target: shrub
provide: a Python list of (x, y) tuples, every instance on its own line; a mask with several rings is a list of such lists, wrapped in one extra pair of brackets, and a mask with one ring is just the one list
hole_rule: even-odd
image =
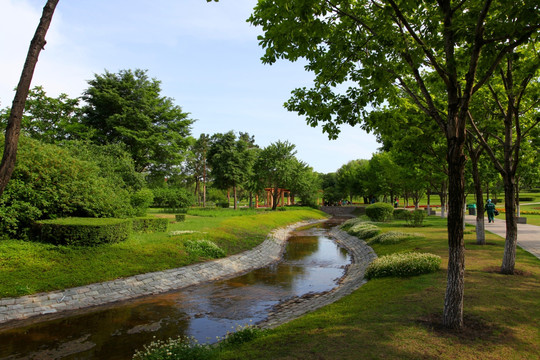
[(152, 205), (154, 197), (153, 192), (149, 189), (142, 189), (131, 195), (130, 203), (134, 210), (134, 215), (140, 217), (145, 216), (148, 208)]
[(393, 213), (393, 218), (397, 220), (409, 220), (411, 216), (411, 211), (404, 209), (395, 209)]
[(352, 227), (359, 224), (363, 223), (364, 224), (373, 224), (373, 222), (371, 220), (367, 220), (362, 217), (355, 217), (357, 218), (352, 218), (348, 220), (341, 224), (340, 228), (345, 231), (347, 231)]
[(194, 198), (192, 194), (185, 189), (181, 188), (163, 187), (165, 188), (156, 188), (152, 190), (154, 195), (154, 202), (153, 206), (157, 207), (161, 207), (171, 209), (175, 209), (188, 208), (194, 204)]
[(371, 220), (376, 221), (383, 222), (381, 221), (386, 221), (392, 218), (392, 216), (394, 209), (392, 205), (387, 203), (376, 203), (366, 207), (366, 214)]
[(416, 236), (414, 235), (401, 232), (390, 231), (390, 232), (383, 233), (378, 235), (374, 237), (368, 241), (368, 244), (384, 244), (382, 245), (391, 244), (395, 244)]
[(137, 351), (132, 358), (135, 360), (159, 360), (164, 359), (201, 360), (215, 359), (219, 350), (218, 348), (205, 344), (199, 344), (194, 338), (182, 336), (175, 339), (169, 339), (165, 341), (158, 340), (144, 346), (143, 350)]
[(437, 255), (426, 253), (416, 253), (402, 253), (387, 255), (374, 260), (368, 267), (365, 275), (367, 279), (395, 276), (404, 277), (418, 275), (437, 271), (439, 269), (441, 262), (441, 258)]
[(225, 337), (220, 344), (221, 347), (237, 346), (247, 342), (251, 341), (264, 335), (266, 331), (254, 326), (247, 324), (243, 326), (237, 325), (235, 332), (227, 332)]
[(187, 240), (185, 243), (185, 247), (190, 255), (208, 258), (217, 258), (226, 257), (226, 252), (217, 245), (211, 241), (207, 240)]
[(186, 215), (184, 214), (176, 214), (175, 217), (175, 219), (177, 222), (181, 222), (185, 221)]
[(364, 240), (371, 238), (379, 234), (381, 230), (376, 225), (369, 223), (360, 223), (358, 224), (353, 226), (347, 231), (348, 233), (357, 237)]
[(167, 231), (168, 223), (168, 219), (164, 218), (148, 217), (138, 217), (132, 219), (132, 228), (134, 232), (144, 233), (165, 232)]
[(426, 215), (426, 212), (423, 210), (415, 210), (413, 211), (412, 211), (410, 216), (407, 220), (407, 221), (410, 226), (417, 227), (422, 226)]
[[(131, 216), (133, 210), (129, 201), (129, 195), (127, 190), (120, 187), (110, 178), (101, 177), (98, 165), (89, 161), (85, 161), (75, 158), (64, 148), (49, 144), (43, 144), (38, 141), (21, 136), (18, 153), (18, 160), (11, 179), (0, 199), (0, 233), (13, 237), (24, 238), (34, 221), (39, 220), (67, 217), (114, 217), (118, 218)], [(0, 147), (3, 148), (3, 139), (0, 139)]]
[(34, 224), (32, 233), (34, 238), (42, 242), (58, 245), (85, 246), (92, 246), (109, 243), (115, 243), (129, 239), (128, 238), (131, 230), (132, 222), (128, 219), (98, 218), (62, 218), (62, 219), (38, 221)]

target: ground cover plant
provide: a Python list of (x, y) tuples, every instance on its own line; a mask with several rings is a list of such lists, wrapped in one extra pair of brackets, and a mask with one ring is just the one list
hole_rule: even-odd
[[(425, 227), (415, 228), (415, 234), (423, 235), (395, 244), (372, 244), (379, 257), (400, 252), (423, 252), (436, 254), (442, 258), (441, 269), (433, 273), (410, 277), (389, 277), (371, 280), (350, 295), (330, 305), (270, 331), (262, 337), (221, 354), (220, 359), (468, 359), (536, 359), (540, 350), (540, 333), (537, 325), (540, 321), (540, 309), (537, 305), (540, 295), (540, 260), (518, 248), (516, 269), (519, 275), (508, 276), (498, 273), (505, 240), (488, 232), (486, 245), (476, 245), (474, 227), (467, 226), (465, 237), (466, 255), (465, 294), (465, 327), (462, 333), (445, 330), (441, 327), (448, 255), (446, 220), (434, 215), (425, 219)], [(405, 222), (377, 224), (384, 231), (403, 231)]]
[(187, 214), (185, 222), (175, 222), (175, 214), (158, 213), (153, 215), (169, 219), (168, 233), (132, 233), (128, 239), (120, 243), (102, 245), (91, 247), (77, 247), (30, 242), (10, 239), (0, 241), (0, 297), (9, 297), (72, 287), (150, 272), (179, 267), (208, 259), (203, 256), (193, 256), (188, 253), (185, 246), (186, 241), (203, 239), (213, 242), (229, 255), (250, 249), (261, 243), (273, 229), (308, 219), (320, 219), (326, 217), (322, 212), (309, 208), (303, 208), (297, 211), (275, 212), (263, 211), (254, 215), (202, 217)]

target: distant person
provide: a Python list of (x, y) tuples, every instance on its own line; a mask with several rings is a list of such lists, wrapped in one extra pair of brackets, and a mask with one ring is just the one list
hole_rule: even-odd
[(394, 208), (397, 208), (399, 205), (399, 200), (397, 196), (394, 201)]
[(485, 207), (485, 211), (487, 212), (488, 217), (488, 221), (489, 223), (494, 222), (495, 208), (495, 204), (492, 203), (491, 199), (488, 199)]

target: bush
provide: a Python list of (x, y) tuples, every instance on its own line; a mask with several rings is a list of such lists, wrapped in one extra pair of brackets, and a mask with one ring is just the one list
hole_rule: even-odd
[(186, 336), (173, 339), (169, 339), (165, 341), (158, 340), (144, 346), (143, 350), (136, 352), (133, 357), (134, 360), (159, 360), (164, 359), (201, 360), (206, 360), (215, 359), (219, 350), (218, 348), (205, 344), (199, 344), (194, 338), (184, 337)]
[(181, 222), (185, 221), (186, 215), (184, 214), (176, 214), (175, 217), (175, 219), (177, 222)]
[(167, 231), (168, 223), (168, 219), (164, 218), (148, 217), (138, 217), (132, 219), (132, 228), (134, 232), (144, 233), (165, 232)]
[(422, 226), (426, 215), (426, 212), (423, 210), (414, 210), (413, 212), (412, 210), (410, 217), (407, 219), (407, 223), (411, 226), (415, 227), (419, 227)]
[(134, 215), (140, 217), (145, 216), (148, 208), (152, 205), (154, 198), (153, 192), (149, 189), (142, 189), (131, 195), (130, 203), (134, 210)]
[(371, 220), (376, 221), (383, 222), (381, 221), (386, 221), (392, 218), (392, 216), (394, 209), (392, 205), (387, 203), (376, 203), (366, 207), (366, 214)]
[(364, 240), (366, 240), (375, 236), (379, 234), (381, 230), (377, 226), (370, 223), (359, 223), (359, 224), (352, 226), (347, 232), (352, 235)]
[(374, 237), (368, 241), (368, 244), (380, 244), (384, 245), (389, 244), (395, 244), (411, 238), (416, 236), (414, 235), (401, 232), (390, 231), (390, 232), (383, 233), (378, 235)]
[(207, 258), (213, 258), (211, 259), (217, 258), (226, 257), (226, 252), (217, 245), (211, 241), (207, 240), (187, 240), (185, 243), (185, 247), (190, 255), (202, 257)]
[(411, 211), (404, 209), (395, 209), (393, 213), (393, 218), (397, 220), (409, 220), (411, 216)]
[(154, 201), (153, 207), (161, 207), (169, 209), (176, 209), (187, 208), (191, 207), (194, 203), (194, 198), (192, 194), (185, 189), (181, 188), (173, 188), (166, 187), (162, 188), (157, 188), (153, 189)]
[(370, 220), (367, 220), (361, 217), (357, 217), (345, 221), (345, 222), (340, 225), (340, 228), (345, 231), (347, 231), (352, 227), (359, 224), (372, 224), (374, 223)]
[[(129, 194), (127, 190), (120, 187), (110, 178), (101, 177), (98, 165), (89, 161), (85, 161), (75, 158), (64, 148), (49, 144), (43, 144), (38, 141), (21, 136), (19, 146), (17, 162), (12, 177), (0, 199), (0, 233), (11, 237), (25, 238), (34, 221), (41, 220), (68, 217), (113, 217), (118, 218), (131, 216), (133, 212), (129, 199)], [(0, 147), (3, 147), (3, 139), (0, 139)]]
[(85, 246), (92, 246), (109, 243), (115, 243), (129, 239), (128, 238), (131, 230), (132, 222), (128, 219), (98, 218), (62, 218), (62, 219), (38, 221), (34, 224), (32, 233), (34, 238), (42, 242), (58, 245)]
[(423, 274), (437, 271), (441, 264), (441, 258), (437, 255), (426, 253), (400, 253), (383, 256), (373, 261), (368, 267), (365, 275), (367, 279), (395, 276), (400, 277), (405, 277)]

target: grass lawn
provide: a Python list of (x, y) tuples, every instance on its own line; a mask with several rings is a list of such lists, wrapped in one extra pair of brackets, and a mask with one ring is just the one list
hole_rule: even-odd
[(427, 226), (420, 228), (405, 228), (399, 223), (382, 224), (384, 231), (394, 230), (424, 234), (424, 238), (411, 239), (397, 245), (373, 245), (374, 249), (379, 256), (396, 252), (408, 251), (429, 252), (443, 257), (442, 269), (436, 273), (408, 278), (387, 278), (371, 280), (352, 294), (332, 304), (273, 330), (264, 336), (221, 355), (223, 359), (539, 359), (540, 349), (540, 260), (518, 248), (516, 269), (518, 274), (513, 276), (502, 275), (496, 272), (501, 264), (504, 247), (504, 240), (492, 234), (486, 234), (488, 245), (482, 246), (475, 245), (474, 227), (467, 226), (465, 235), (466, 261), (464, 312), (466, 328), (461, 333), (442, 330), (441, 321), (446, 283), (447, 245), (446, 218), (428, 217)]
[(179, 267), (206, 260), (202, 258), (191, 256), (185, 251), (184, 242), (189, 239), (206, 239), (215, 242), (229, 255), (250, 249), (262, 242), (273, 229), (285, 226), (302, 220), (326, 217), (321, 211), (306, 208), (291, 208), (286, 211), (257, 211), (229, 210), (197, 212), (200, 216), (186, 215), (186, 222), (175, 222), (174, 215), (153, 211), (154, 215), (170, 218), (168, 233), (142, 234), (133, 234), (126, 242), (89, 247), (77, 247), (59, 246), (16, 240), (0, 240), (0, 298), (17, 296), (72, 287), (150, 272)]

